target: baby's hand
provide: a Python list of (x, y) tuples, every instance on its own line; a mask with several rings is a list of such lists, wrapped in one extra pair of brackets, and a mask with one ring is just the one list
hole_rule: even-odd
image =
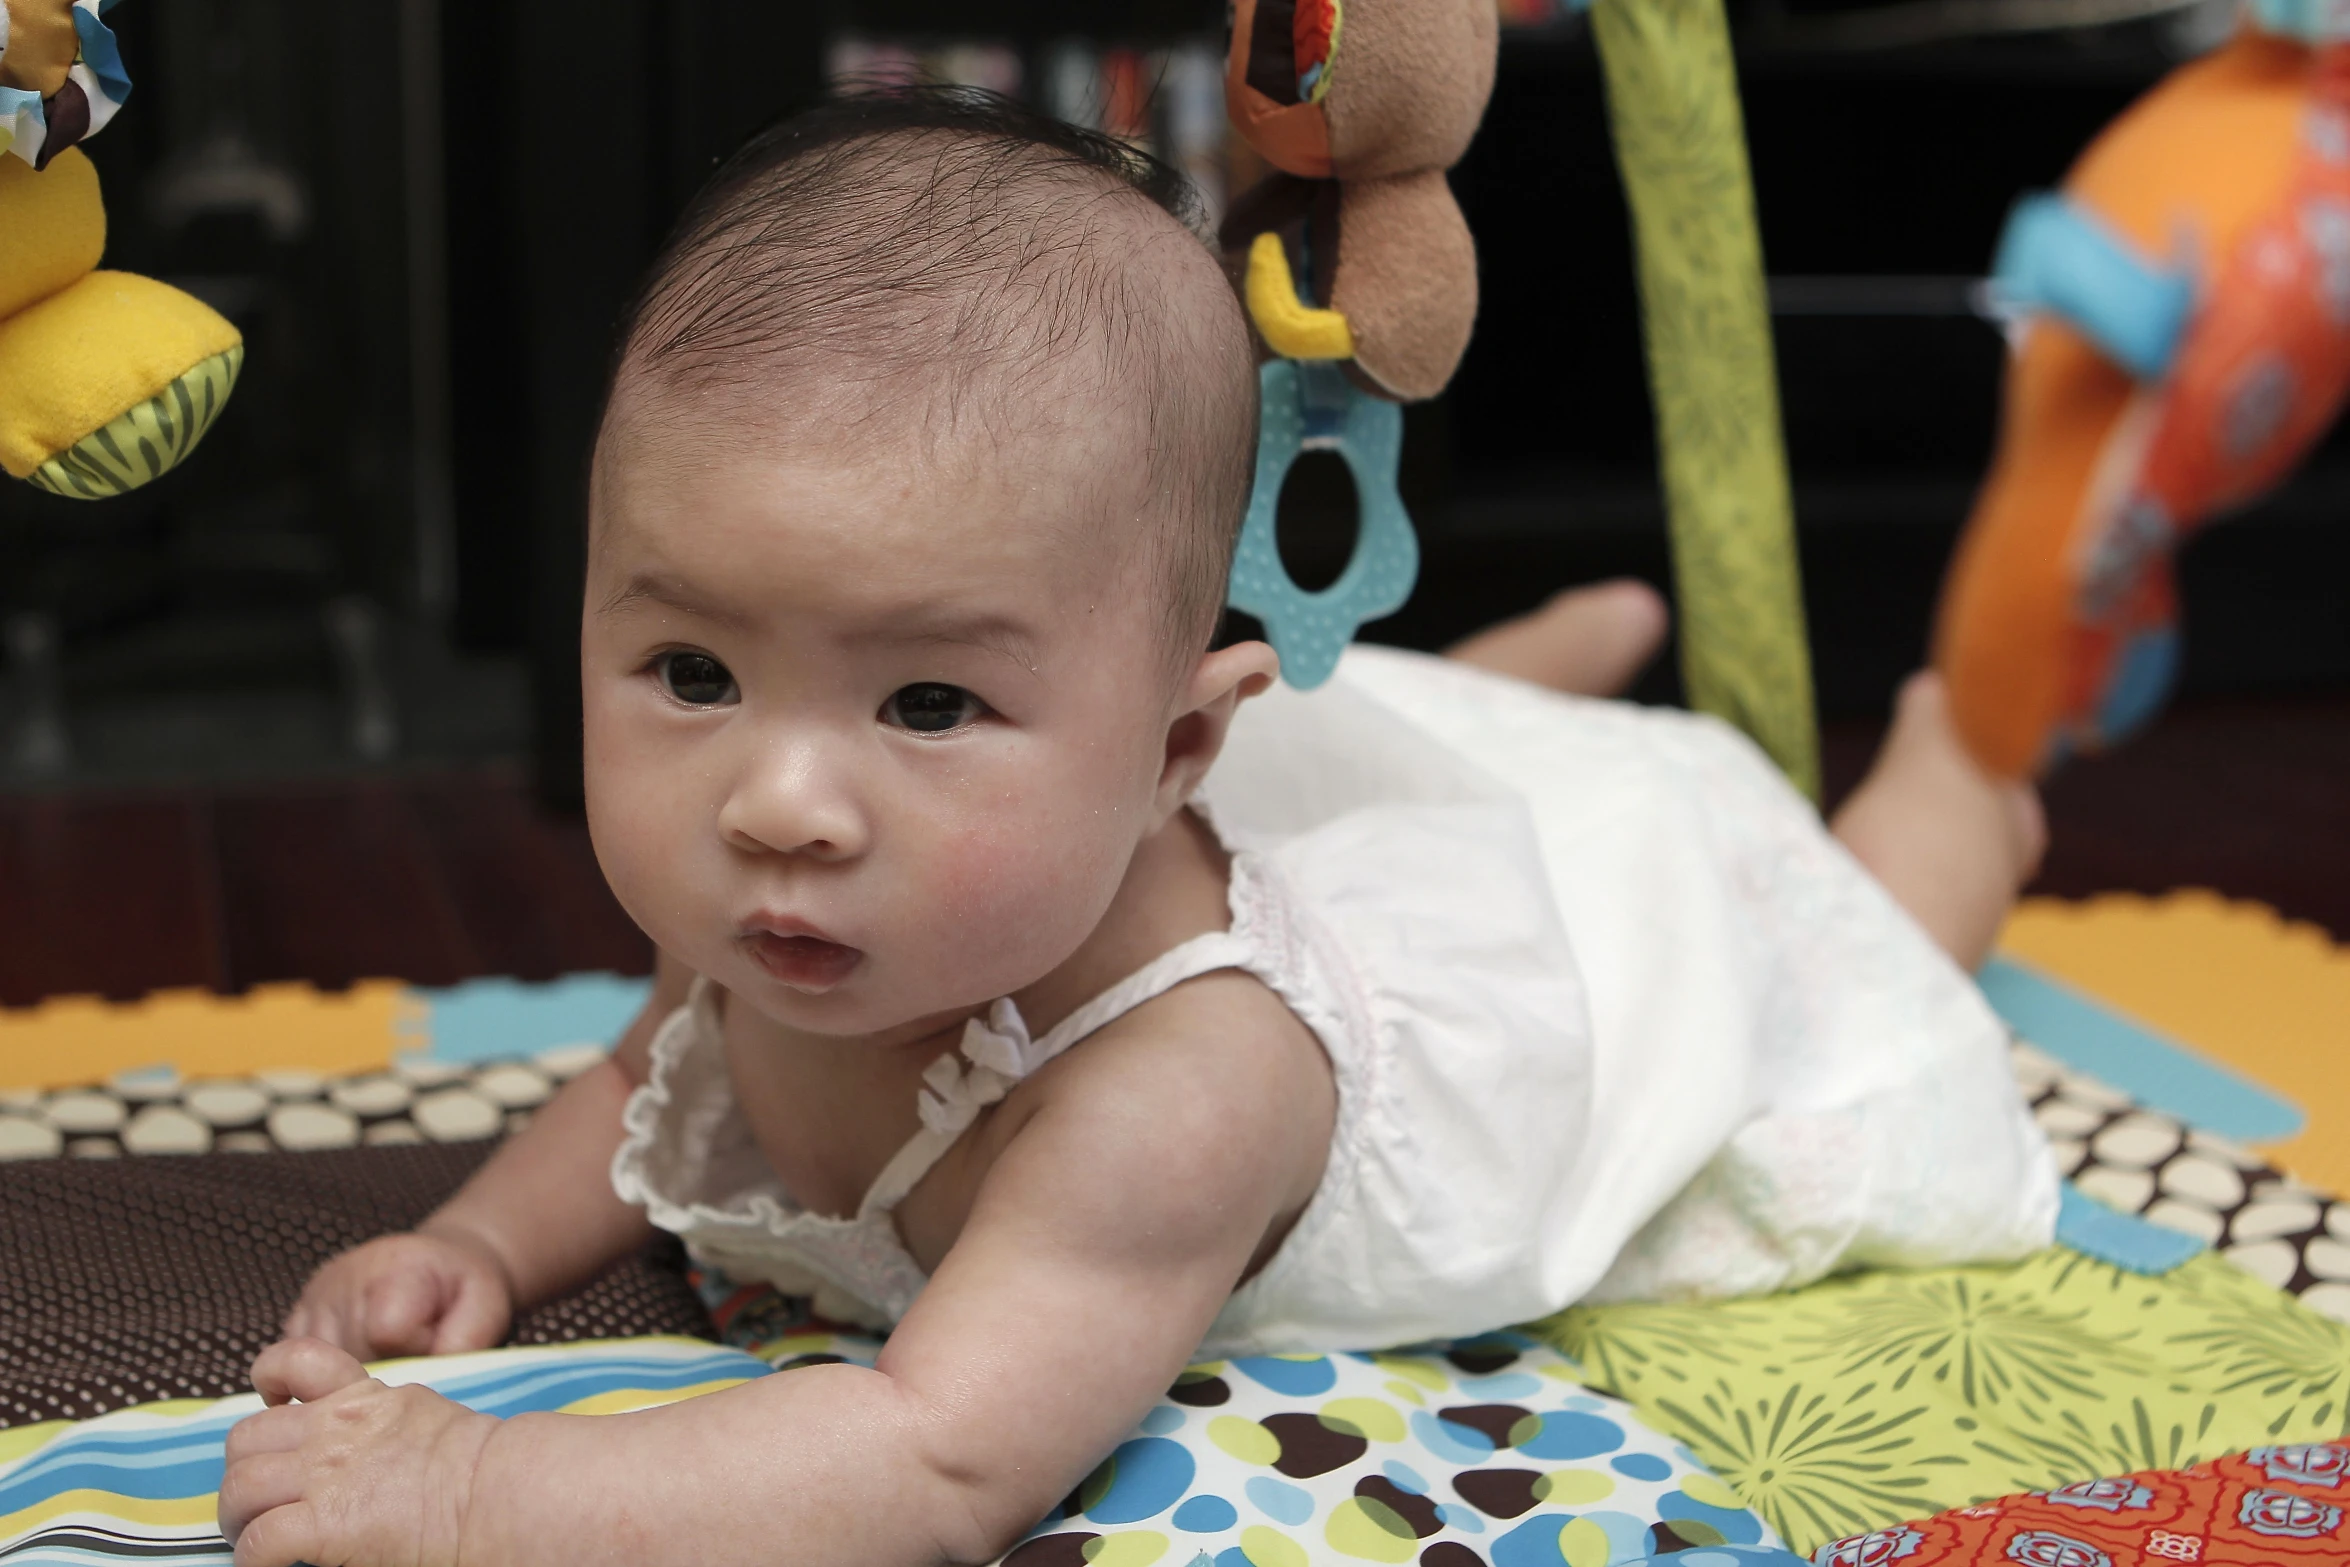
[(363, 1360), (405, 1354), (449, 1354), (491, 1347), (503, 1341), (512, 1313), (512, 1298), (505, 1267), (485, 1242), (455, 1231), (444, 1234), (414, 1233), (382, 1237), (333, 1258), (313, 1276), (282, 1327), (286, 1338), (317, 1337)]
[(335, 1567), (446, 1567), (457, 1562), (477, 1462), (499, 1420), (467, 1409), (421, 1386), (390, 1387), (369, 1378), (360, 1363), (332, 1345), (310, 1338), (284, 1341), (263, 1352), (253, 1368), (253, 1382), (271, 1408), (241, 1421), (229, 1434), (218, 1510), (222, 1535), (235, 1546), (235, 1567), (290, 1567), (299, 1562)]

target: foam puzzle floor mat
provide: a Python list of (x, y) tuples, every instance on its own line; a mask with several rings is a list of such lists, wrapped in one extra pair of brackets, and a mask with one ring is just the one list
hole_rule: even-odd
[(0, 1159), (87, 1158), (220, 1152), (313, 1151), (355, 1147), (470, 1142), (517, 1130), (562, 1084), (606, 1057), (603, 1044), (582, 1043), (541, 1050), (528, 1058), (477, 1064), (454, 1063), (419, 1054), (399, 1057), (388, 1070), (332, 1075), (300, 1068), (188, 1079), (169, 1066), (121, 1072), (104, 1081), (48, 1090), (0, 1090)]
[(382, 1073), (404, 1058), (462, 1065), (525, 1058), (546, 1050), (583, 1044), (610, 1046), (650, 993), (650, 980), (590, 971), (543, 983), (484, 977), (437, 990), (376, 978), (333, 992), (298, 983), (261, 984), (240, 995), (220, 996), (197, 990), (169, 990), (122, 1003), (86, 996), (57, 997), (26, 1008), (0, 1008), (0, 1088), (55, 1090), (163, 1068), (193, 1080), (287, 1070), (342, 1076)]

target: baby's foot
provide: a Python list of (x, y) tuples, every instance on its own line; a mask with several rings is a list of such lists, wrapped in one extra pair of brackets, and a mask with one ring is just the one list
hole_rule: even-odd
[(1659, 593), (1637, 579), (1619, 579), (1561, 592), (1532, 612), (1485, 629), (1447, 650), (1448, 657), (1574, 695), (1605, 697), (1620, 695), (1656, 655), (1669, 629), (1670, 613)]
[(2037, 793), (2029, 784), (2005, 781), (1984, 770), (1959, 739), (1942, 679), (1924, 671), (1907, 680), (1898, 698), (1894, 722), (1869, 774), (1835, 816), (1834, 833), (1953, 958), (1971, 972), (1987, 957), (2016, 895), (2037, 869), (2047, 844), (2046, 821)]

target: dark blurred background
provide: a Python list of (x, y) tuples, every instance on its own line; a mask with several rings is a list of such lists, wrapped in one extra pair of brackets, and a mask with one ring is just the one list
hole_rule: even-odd
[[(1070, 0), (473, 0), (146, 0), (112, 12), (136, 92), (90, 150), (110, 199), (109, 264), (169, 277), (235, 318), (251, 349), (229, 412), (186, 466), (126, 500), (87, 506), (0, 484), (0, 1003), (58, 991), (392, 972), (417, 980), (641, 962), (641, 942), (602, 896), (580, 827), (575, 643), (584, 460), (615, 312), (678, 207), (733, 143), (843, 74), (979, 80), (1149, 142), (1220, 194), (1251, 171), (1220, 128), (1220, 8), (1194, 0), (1083, 7)], [(2010, 201), (2056, 181), (2084, 141), (2164, 72), (2225, 34), (2226, 0), (1908, 0), (1896, 6), (1732, 0), (1833, 788), (1850, 785), (1897, 679), (1921, 662), (1936, 583), (1992, 443), (2001, 340), (1970, 304)], [(1449, 395), (1409, 413), (1405, 486), (1426, 546), (1421, 590), (1374, 638), (1433, 647), (1571, 583), (1630, 571), (1670, 588), (1626, 224), (1589, 32), (1546, 0), (1505, 0), (1501, 69), (1485, 130), (1453, 181), (1479, 240), (1487, 321)], [(2208, 882), (2350, 930), (2350, 749), (2350, 452), (2340, 431), (2292, 485), (2186, 552), (2188, 651), (2180, 707), (2141, 747), (2076, 767), (2054, 786), (2056, 890)], [(1332, 576), (1352, 541), (1346, 481), (1309, 461), (1285, 495), (1283, 548), (1303, 581)], [(1676, 699), (1669, 659), (1637, 695)]]

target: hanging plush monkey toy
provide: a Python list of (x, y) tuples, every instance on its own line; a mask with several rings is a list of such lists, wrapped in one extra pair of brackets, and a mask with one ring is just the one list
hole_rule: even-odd
[[(1474, 244), (1444, 177), (1474, 136), (1493, 83), (1498, 24), (1491, 0), (1236, 0), (1227, 62), (1226, 103), (1233, 126), (1276, 172), (1235, 201), (1221, 235), (1253, 324), (1269, 357), (1260, 374), (1264, 401), (1255, 491), (1235, 562), (1232, 605), (1262, 619), (1290, 683), (1309, 688), (1327, 678), (1359, 624), (1401, 607), (1417, 574), (1417, 545), (1395, 485), (1402, 429), (1398, 402), (1435, 397), (1457, 369), (1477, 312)], [(1336, 583), (1316, 594), (1299, 589), (1279, 562), (1274, 515), (1283, 479), (1299, 451), (1334, 449), (1354, 474), (1362, 517), (1355, 555)]]

